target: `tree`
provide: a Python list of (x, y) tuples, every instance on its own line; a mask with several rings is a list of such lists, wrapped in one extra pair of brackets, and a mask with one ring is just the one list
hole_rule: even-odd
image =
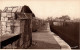
[(61, 17), (58, 19), (70, 20), (70, 17), (67, 15), (65, 15)]
[(1, 19), (1, 14), (2, 10), (0, 10), (0, 21)]
[(47, 20), (48, 21), (52, 21), (53, 20), (52, 15), (51, 17), (47, 17), (46, 21)]

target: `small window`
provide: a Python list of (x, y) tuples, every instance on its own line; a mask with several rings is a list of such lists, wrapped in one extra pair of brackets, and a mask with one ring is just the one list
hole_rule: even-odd
[(22, 8), (21, 5), (19, 8), (18, 6), (17, 12), (21, 12)]
[(2, 11), (5, 12), (6, 12), (8, 8), (7, 7)]
[(8, 12), (12, 12), (12, 8), (8, 8), (7, 11)]
[(16, 12), (17, 10), (17, 8), (13, 8), (12, 12)]

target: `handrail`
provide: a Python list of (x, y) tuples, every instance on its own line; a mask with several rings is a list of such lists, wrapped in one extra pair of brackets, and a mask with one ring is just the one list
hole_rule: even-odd
[(11, 35), (4, 35), (0, 37), (1, 41), (0, 39), (1, 48), (5, 47), (6, 45), (11, 44), (19, 39), (20, 39), (21, 35), (22, 34), (13, 35), (15, 34)]

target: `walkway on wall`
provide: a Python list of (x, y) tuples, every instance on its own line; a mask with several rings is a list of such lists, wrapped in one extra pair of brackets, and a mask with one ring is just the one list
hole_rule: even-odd
[(33, 32), (32, 35), (33, 39), (32, 37), (33, 41), (33, 43), (31, 47), (28, 49), (70, 49), (70, 46), (67, 44), (59, 37), (50, 31), (49, 23), (46, 23), (45, 25), (40, 28), (37, 32)]

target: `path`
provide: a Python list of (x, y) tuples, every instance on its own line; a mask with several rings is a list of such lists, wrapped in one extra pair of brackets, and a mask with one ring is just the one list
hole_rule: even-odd
[[(49, 23), (47, 23), (47, 24), (41, 27), (38, 31), (39, 32), (33, 32), (32, 35), (33, 39), (32, 37), (33, 41), (33, 45), (28, 49), (61, 49), (61, 45), (59, 44), (58, 40), (55, 40), (60, 38), (58, 37), (59, 38), (54, 38), (56, 35), (50, 31)], [(63, 48), (71, 49), (69, 47), (69, 46), (64, 45)], [(54, 36), (54, 37), (53, 38), (53, 36)], [(60, 42), (61, 42), (61, 41), (60, 40)], [(63, 42), (63, 44), (64, 44), (64, 43)]]
[(33, 46), (29, 48), (33, 49), (60, 49), (60, 46), (57, 42), (53, 37), (50, 33), (49, 35), (50, 31), (49, 33), (50, 30), (47, 26), (46, 28), (47, 24), (46, 26), (44, 25), (43, 27), (38, 30), (38, 32), (34, 32), (32, 35), (33, 39), (32, 37), (33, 41), (34, 44), (32, 45)]

